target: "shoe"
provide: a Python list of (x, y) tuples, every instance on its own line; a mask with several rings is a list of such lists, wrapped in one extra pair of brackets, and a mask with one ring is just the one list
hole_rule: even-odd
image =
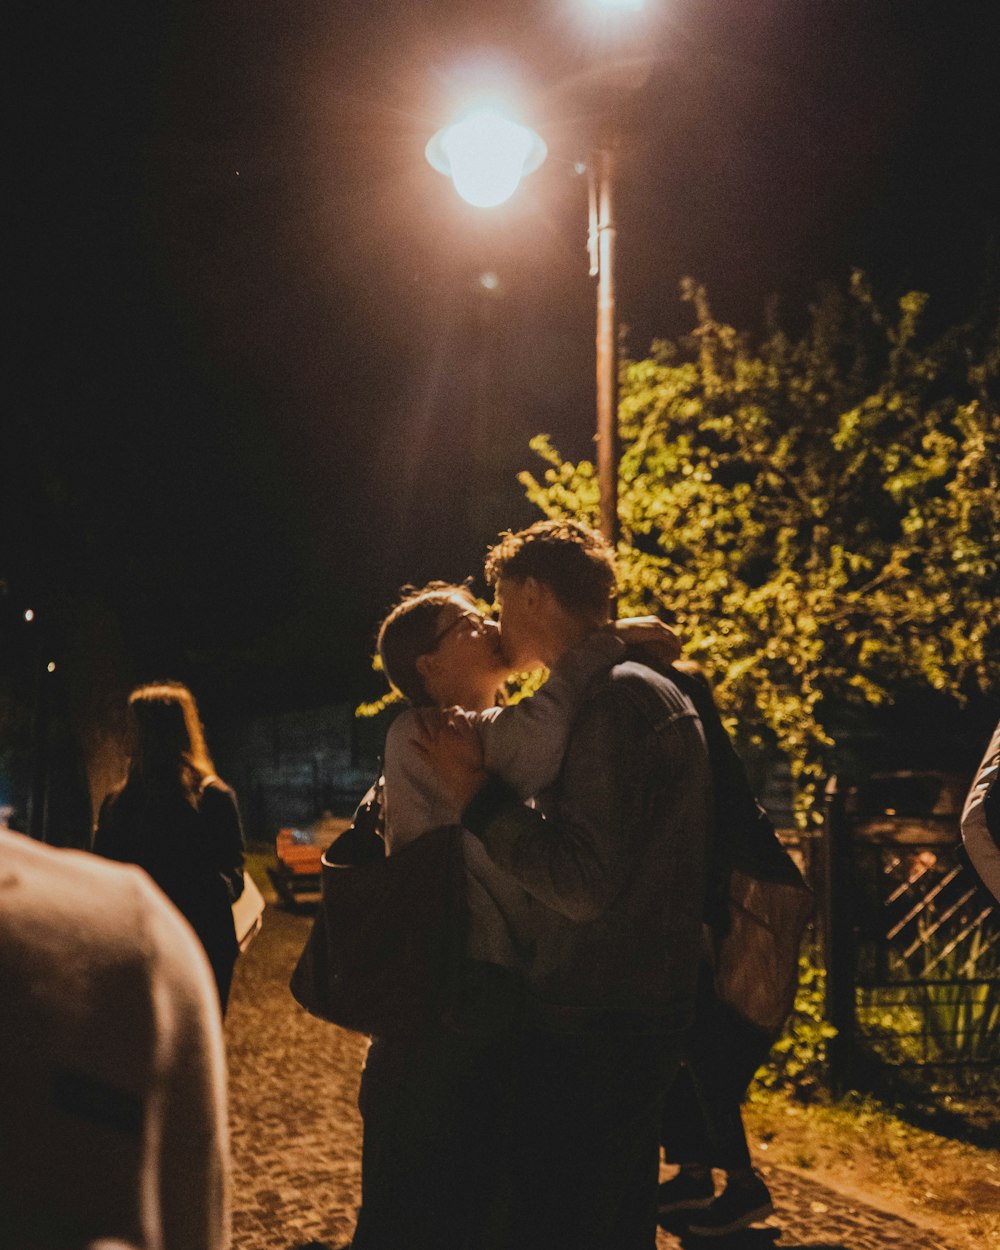
[(712, 1205), (715, 1194), (714, 1182), (710, 1171), (694, 1172), (682, 1168), (675, 1177), (659, 1184), (658, 1199), (659, 1214), (663, 1216), (677, 1211), (706, 1209)]
[(704, 1237), (722, 1236), (744, 1229), (774, 1213), (772, 1199), (765, 1182), (754, 1172), (748, 1179), (728, 1182), (723, 1192), (711, 1202), (704, 1212), (691, 1218), (688, 1223), (688, 1230), (697, 1236)]

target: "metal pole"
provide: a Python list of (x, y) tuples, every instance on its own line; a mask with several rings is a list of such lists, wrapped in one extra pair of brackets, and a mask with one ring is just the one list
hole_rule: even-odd
[(614, 151), (609, 147), (602, 147), (595, 152), (592, 159), (596, 187), (597, 299), (596, 362), (597, 426), (596, 432), (601, 532), (613, 548), (617, 547), (620, 531), (618, 511), (618, 463), (619, 457), (617, 415), (617, 336), (615, 286), (615, 247), (617, 230), (614, 215)]
[(31, 773), (28, 812), (28, 834), (37, 841), (46, 841), (49, 770), (49, 687), (48, 674), (41, 668), (40, 649), (37, 645), (31, 649), (34, 665), (35, 704), (32, 731)]
[(823, 935), (825, 974), (825, 1012), (828, 1022), (838, 1031), (828, 1044), (829, 1079), (832, 1093), (839, 1098), (850, 1086), (855, 1018), (855, 965), (853, 932), (852, 847), (852, 824), (843, 787), (836, 776), (831, 776), (827, 784), (825, 797)]

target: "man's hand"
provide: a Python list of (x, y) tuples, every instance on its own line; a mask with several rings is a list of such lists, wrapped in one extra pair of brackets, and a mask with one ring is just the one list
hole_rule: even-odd
[(651, 615), (614, 621), (612, 627), (623, 642), (630, 646), (635, 646), (648, 651), (655, 662), (665, 667), (672, 665), (681, 656), (681, 640), (677, 633), (657, 618)]
[(459, 809), (463, 811), (487, 779), (487, 774), (483, 764), (483, 749), (478, 729), (457, 707), (442, 712), (434, 709), (421, 710), (422, 733), (414, 744), (429, 768), (437, 775), (445, 791)]

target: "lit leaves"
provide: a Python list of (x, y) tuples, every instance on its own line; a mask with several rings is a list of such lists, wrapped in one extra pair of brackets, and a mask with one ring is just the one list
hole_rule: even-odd
[[(848, 296), (824, 289), (811, 309), (809, 326), (798, 341), (776, 328), (759, 345), (712, 319), (704, 289), (686, 282), (683, 296), (694, 306), (698, 324), (683, 345), (657, 344), (650, 359), (622, 364), (620, 379), (621, 610), (627, 614), (662, 610), (682, 628), (688, 655), (706, 668), (721, 703), (748, 739), (771, 740), (785, 752), (799, 788), (799, 815), (805, 823), (831, 741), (826, 728), (834, 704), (883, 702), (904, 682), (956, 692), (968, 683), (995, 684), (997, 651), (1000, 416), (996, 395), (1000, 364), (998, 325), (972, 321), (929, 343), (920, 334), (926, 296), (911, 292), (890, 316), (879, 308), (862, 275), (854, 274)], [(546, 516), (598, 521), (598, 486), (591, 462), (566, 463), (546, 437), (531, 443), (545, 465), (543, 476), (521, 475), (529, 497)]]

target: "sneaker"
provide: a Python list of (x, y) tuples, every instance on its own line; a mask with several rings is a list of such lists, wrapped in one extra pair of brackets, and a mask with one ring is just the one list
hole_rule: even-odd
[(712, 1201), (705, 1212), (689, 1219), (688, 1226), (690, 1232), (701, 1237), (723, 1236), (744, 1229), (774, 1213), (771, 1196), (765, 1182), (754, 1172), (748, 1179), (735, 1182), (730, 1181), (724, 1191)]
[(694, 1172), (683, 1168), (676, 1176), (659, 1184), (659, 1215), (667, 1215), (676, 1211), (705, 1209), (711, 1206), (715, 1195), (714, 1184), (710, 1170)]

